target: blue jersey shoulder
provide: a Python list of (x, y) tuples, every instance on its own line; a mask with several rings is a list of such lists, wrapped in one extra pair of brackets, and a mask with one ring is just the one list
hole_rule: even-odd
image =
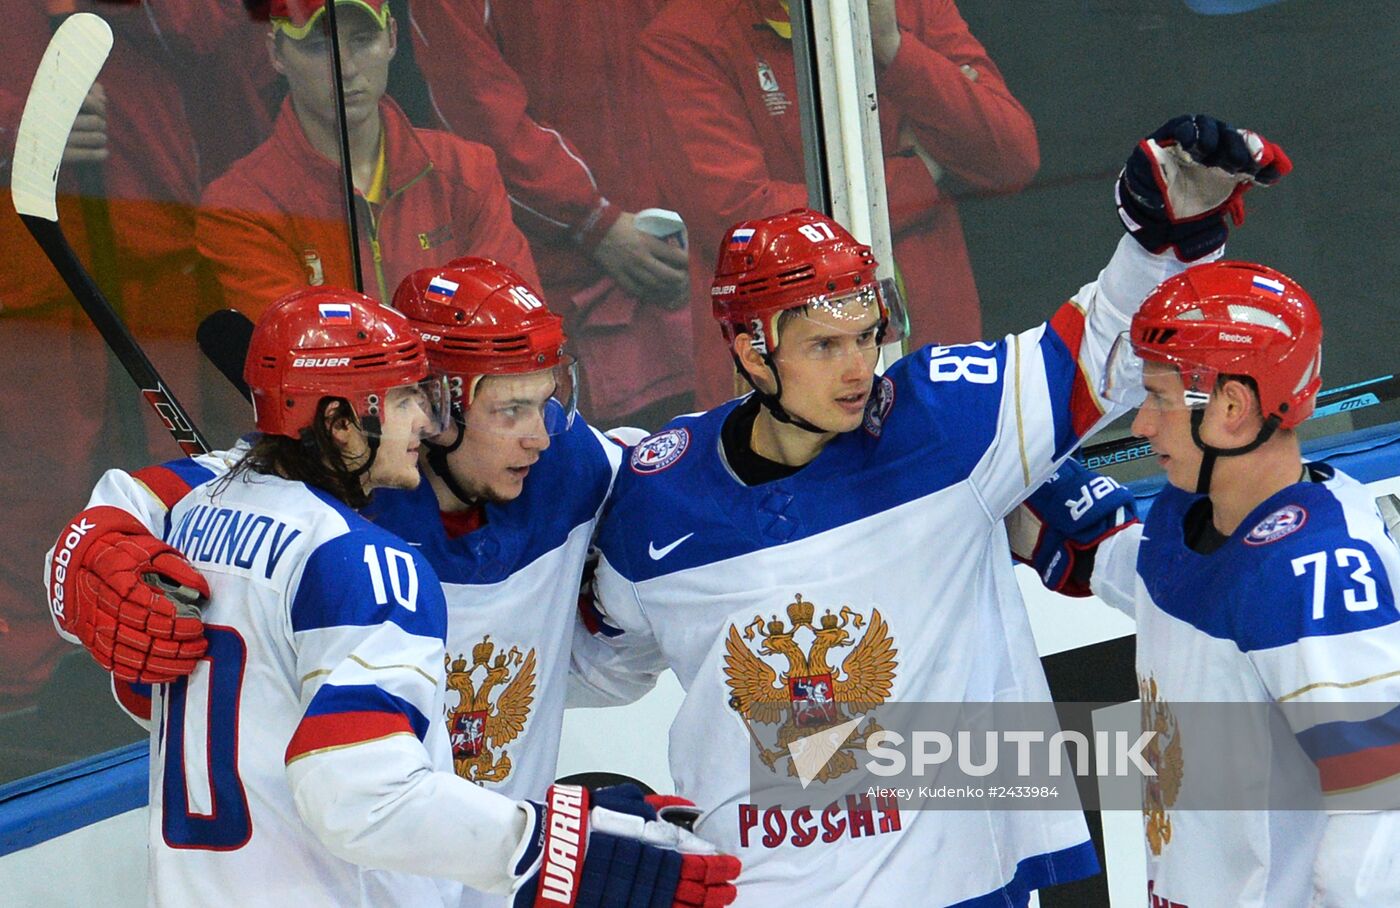
[(620, 473), (599, 534), (599, 546), (611, 566), (635, 582), (789, 543), (856, 522), (965, 480), (995, 435), (996, 395), (986, 395), (971, 411), (986, 415), (979, 429), (955, 418), (957, 403), (946, 408), (947, 426), (933, 412), (930, 402), (943, 406), (940, 396), (921, 392), (905, 401), (901, 372), (877, 379), (864, 427), (836, 436), (814, 460), (789, 476), (748, 487), (733, 472), (724, 453), (721, 438), (724, 423), (743, 401), (732, 401), (706, 413), (680, 417), (634, 446)]
[(439, 580), (431, 565), (412, 546), (386, 530), (362, 520), (345, 533), (321, 543), (309, 556), (292, 598), (291, 617), (294, 632), (341, 626), (368, 626), (393, 623), (414, 634), (446, 639), (446, 603)]
[(1355, 512), (1349, 522), (1347, 508), (1357, 506), (1338, 497), (1331, 483), (1309, 482), (1292, 485), (1259, 505), (1218, 551), (1204, 557), (1186, 548), (1181, 525), (1187, 511), (1199, 497), (1168, 487), (1159, 497), (1146, 523), (1138, 569), (1157, 606), (1213, 636), (1234, 641), (1243, 652), (1292, 644), (1302, 638), (1348, 633), (1388, 624), (1397, 619), (1393, 585), (1375, 542), (1388, 539), (1374, 514)]
[[(670, 547), (682, 535), (688, 542), (695, 534), (693, 524), (712, 521), (719, 513), (714, 497), (722, 477), (728, 478), (719, 455), (720, 435), (725, 418), (742, 402), (734, 399), (706, 412), (679, 416), (626, 451), (598, 531), (597, 546), (611, 565), (629, 579), (638, 580), (687, 564), (704, 563), (743, 553), (748, 548), (731, 533), (705, 532), (696, 545)], [(664, 566), (658, 562), (675, 552)]]

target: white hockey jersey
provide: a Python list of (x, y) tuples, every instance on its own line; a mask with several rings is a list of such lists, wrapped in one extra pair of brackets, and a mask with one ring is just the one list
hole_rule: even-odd
[[(1283, 489), (1256, 507), (1220, 549), (1204, 556), (1186, 546), (1183, 520), (1200, 497), (1169, 486), (1160, 493), (1143, 525), (1122, 531), (1099, 548), (1092, 585), (1099, 597), (1137, 618), (1137, 673), (1146, 716), (1159, 732), (1154, 761), (1159, 779), (1145, 790), (1143, 806), (1150, 908), (1400, 905), (1400, 813), (1373, 811), (1379, 805), (1393, 806), (1400, 769), (1400, 556), (1367, 488), (1327, 464), (1309, 464), (1310, 480)], [(1223, 797), (1212, 789), (1224, 772), (1216, 740), (1203, 740), (1196, 722), (1214, 730), (1220, 721), (1201, 704), (1272, 704), (1263, 711), (1233, 705), (1240, 726), (1272, 720), (1281, 731), (1271, 749), (1239, 755), (1247, 769), (1229, 782), (1247, 792)], [(1253, 809), (1271, 803), (1301, 808), (1295, 765), (1308, 769), (1304, 782), (1316, 792), (1316, 809)], [(1199, 809), (1204, 804), (1251, 809)]]
[(403, 905), (456, 904), (461, 887), (429, 876), (506, 889), (510, 857), (524, 830), (524, 814), (513, 802), (466, 783), (453, 774), (443, 711), (443, 662), (446, 608), (433, 568), (411, 547), (319, 490), (275, 477), (247, 473), (205, 481), (168, 512), (165, 537), (207, 577), (212, 595), (203, 615), (210, 650), (191, 676), (153, 689), (150, 886), (152, 904)]
[[(579, 584), (597, 520), (624, 452), (622, 447), (578, 419), (566, 433), (554, 438), (533, 467), (519, 496), (504, 504), (486, 504), (486, 524), (454, 540), (444, 531), (435, 495), (425, 480), (415, 491), (378, 490), (365, 514), (377, 524), (404, 537), (435, 569), (448, 602), (445, 726), (448, 732), (458, 775), (514, 799), (540, 799), (554, 780), (578, 610)], [(463, 905), (505, 905), (504, 899), (467, 890)]]
[(895, 363), (875, 385), (864, 428), (840, 436), (793, 476), (749, 488), (734, 477), (723, 456), (719, 430), (735, 403), (677, 421), (637, 446), (618, 478), (602, 528), (596, 590), (607, 620), (623, 633), (613, 639), (618, 676), (654, 675), (664, 665), (674, 669), (687, 694), (669, 736), (670, 765), (679, 792), (709, 810), (695, 831), (743, 860), (738, 906), (832, 906), (918, 904), (930, 906), (1023, 904), (1029, 890), (1094, 874), (1098, 864), (1079, 811), (905, 810), (885, 799), (855, 799), (817, 812), (757, 806), (750, 799), (751, 730), (845, 702), (1041, 702), (1050, 698), (1009, 557), (1002, 519), (1088, 434), (1112, 416), (1095, 393), (1109, 347), (1152, 286), (1184, 267), (1169, 257), (1150, 256), (1125, 237), (1106, 270), (1044, 324), (996, 343), (924, 348)]
[[(442, 713), (452, 750), (454, 770), (462, 777), (515, 800), (540, 797), (554, 780), (571, 653), (583, 660), (596, 644), (587, 633), (575, 633), (579, 584), (594, 527), (621, 460), (622, 447), (579, 420), (540, 455), (518, 498), (504, 504), (487, 504), (485, 525), (459, 538), (449, 538), (441, 523), (436, 499), (426, 481), (413, 491), (377, 490), (365, 514), (377, 525), (404, 539), (436, 570), (447, 602), (447, 656), (442, 670), (447, 690)], [(226, 471), (238, 452), (147, 467), (133, 476), (115, 471), (105, 476), (91, 502), (122, 506), (159, 533), (165, 519), (165, 505), (181, 499), (192, 485)], [(139, 718), (150, 715), (147, 688), (116, 682), (113, 688), (125, 708)], [(504, 905), (506, 899), (467, 889), (462, 894), (462, 905)]]

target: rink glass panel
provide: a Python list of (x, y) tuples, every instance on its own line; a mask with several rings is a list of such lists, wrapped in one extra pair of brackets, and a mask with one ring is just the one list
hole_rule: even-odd
[[(1277, 266), (1309, 288), (1327, 320), (1326, 389), (1391, 373), (1400, 257), (1391, 228), (1397, 204), (1387, 154), (1398, 132), (1391, 64), (1400, 29), (1385, 0), (1253, 2), (1222, 0), (1005, 0), (963, 5), (961, 18), (1033, 125), (1037, 162), (1027, 161), (1026, 143), (1006, 142), (1005, 159), (957, 162), (926, 187), (899, 110), (929, 118), (915, 96), (882, 92), (896, 262), (912, 292), (917, 342), (997, 337), (1034, 324), (1098, 272), (1121, 232), (1111, 204), (1111, 184), (1134, 140), (1174, 114), (1201, 110), (1258, 129), (1287, 148), (1298, 168), (1280, 188), (1249, 195), (1250, 221), (1232, 240), (1229, 255)], [(658, 22), (661, 0), (532, 0), (492, 5), (413, 0), (416, 29), (403, 3), (391, 4), (398, 32), (386, 88), (409, 122), (491, 146), (549, 303), (563, 314), (584, 370), (584, 414), (600, 424), (629, 422), (655, 428), (670, 410), (711, 404), (734, 391), (732, 370), (708, 310), (708, 274), (727, 223), (807, 203), (794, 67), (777, 3), (738, 3), (724, 22), (712, 0), (675, 0)], [(288, 86), (269, 63), (266, 25), (225, 0), (149, 0), (137, 5), (95, 3), (118, 36), (103, 76), (110, 154), (104, 165), (64, 167), (63, 228), (211, 442), (224, 447), (250, 426), (249, 410), (196, 351), (192, 334), (201, 317), (227, 304), (228, 284), (195, 245), (195, 221), (208, 186), (270, 137)], [(0, 780), (15, 778), (143, 736), (113, 705), (100, 669), (52, 635), (39, 576), (43, 553), (104, 468), (133, 468), (178, 454), (12, 215), (0, 216), (7, 254), (0, 272), (0, 503), (10, 523), (0, 564)], [(259, 250), (309, 283), (349, 282), (350, 235), (338, 152), (316, 174), (256, 171), (268, 193), (246, 204), (316, 236)], [(624, 213), (655, 207), (680, 212), (689, 230), (689, 275), (657, 281), (673, 291), (627, 294), (609, 269), (603, 198)], [(48, 3), (18, 0), (0, 51), (0, 141), (8, 143), (49, 30)], [(376, 231), (406, 231), (434, 257), (479, 253), (457, 223), (402, 223), (388, 200)], [(1393, 421), (1393, 408), (1382, 405), (1316, 422), (1307, 431), (1326, 434)], [(364, 292), (382, 297), (363, 199), (357, 202)], [(896, 8), (908, 39), (943, 3), (900, 0)], [(931, 279), (966, 273), (962, 295), (942, 301), (957, 281)], [(0, 147), (0, 180), (8, 181), (9, 144)], [(907, 241), (937, 224), (935, 240)]]

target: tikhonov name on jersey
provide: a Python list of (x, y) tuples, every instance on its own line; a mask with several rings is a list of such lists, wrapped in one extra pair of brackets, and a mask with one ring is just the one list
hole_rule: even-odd
[[(1378, 806), (1396, 806), (1400, 775), (1400, 617), (1396, 609), (1400, 556), (1366, 487), (1325, 463), (1308, 465), (1310, 480), (1287, 487), (1257, 506), (1221, 548), (1204, 556), (1186, 546), (1182, 521), (1199, 497), (1169, 486), (1160, 494), (1144, 524), (1111, 541), (1095, 569), (1094, 590), (1110, 603), (1136, 615), (1137, 667), (1145, 716), (1162, 738), (1148, 755), (1158, 775), (1143, 796), (1150, 899), (1154, 908), (1325, 904), (1367, 905), (1400, 904), (1400, 877), (1394, 870), (1400, 814), (1374, 812)], [(1215, 728), (1219, 720), (1206, 704), (1277, 704), (1257, 713), (1240, 706), (1224, 759)], [(1235, 764), (1233, 804), (1208, 793)], [(1204, 802), (1243, 809), (1192, 809)], [(1299, 809), (1253, 810), (1271, 803)], [(1258, 725), (1258, 735), (1248, 736), (1242, 728)]]
[[(1090, 382), (1135, 304), (1177, 265), (1145, 253), (1128, 240), (1098, 282), (1086, 286), (1047, 323), (994, 344), (923, 348), (899, 361), (876, 383), (864, 428), (837, 437), (812, 462), (790, 477), (748, 488), (724, 462), (719, 431), (733, 404), (675, 422), (637, 447), (620, 475), (600, 534), (599, 601), (617, 635), (618, 676), (674, 668), (687, 694), (670, 734), (670, 767), (680, 793), (709, 809), (696, 832), (744, 860), (738, 904), (832, 906), (897, 903), (916, 891), (923, 905), (1001, 905), (1021, 899), (1028, 890), (1093, 874), (1098, 866), (1076, 801), (1066, 810), (901, 810), (895, 799), (855, 798), (817, 811), (750, 802), (750, 754), (764, 734), (790, 741), (799, 717), (815, 710), (829, 719), (804, 733), (844, 721), (849, 703), (1044, 702), (1048, 692), (1010, 560), (1002, 519), (1082, 438), (1108, 418)], [(849, 740), (828, 763), (828, 773), (857, 771)], [(792, 774), (791, 763), (780, 753), (771, 772)]]

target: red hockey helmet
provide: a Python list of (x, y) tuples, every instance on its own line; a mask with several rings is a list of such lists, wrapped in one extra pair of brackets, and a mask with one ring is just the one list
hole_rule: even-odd
[(559, 405), (558, 413), (551, 409), (547, 423), (551, 435), (569, 427), (576, 409), (577, 368), (573, 357), (566, 353), (562, 318), (550, 310), (519, 273), (488, 258), (462, 257), (439, 268), (420, 269), (405, 277), (395, 292), (393, 304), (423, 338), (433, 371), (447, 377), (459, 418), (466, 420), (482, 379), (488, 376), (517, 375), (550, 371), (555, 385), (551, 396)]
[[(1320, 384), (1322, 323), (1309, 293), (1287, 276), (1263, 265), (1227, 261), (1198, 265), (1161, 283), (1146, 299), (1111, 354), (1106, 394), (1116, 400), (1115, 391), (1132, 384), (1131, 371), (1138, 370), (1137, 385), (1141, 385), (1141, 359), (1174, 365), (1181, 374), (1186, 393), (1185, 406), (1204, 406), (1220, 375), (1249, 376), (1256, 384), (1263, 416), (1277, 418), (1280, 428), (1293, 428), (1312, 414)], [(1123, 364), (1126, 355), (1139, 360), (1137, 366)]]
[(435, 432), (442, 430), (446, 409), (441, 380), (429, 380), (428, 358), (420, 337), (403, 316), (368, 297), (350, 290), (318, 287), (295, 291), (279, 299), (258, 321), (251, 338), (243, 375), (252, 393), (257, 428), (264, 433), (295, 438), (312, 425), (320, 401), (327, 396), (348, 399), (365, 432), (377, 435), (382, 404), (389, 389), (420, 384), (426, 392)]
[[(882, 343), (896, 342), (904, 336), (907, 325), (902, 304), (893, 281), (877, 281), (876, 262), (869, 247), (856, 241), (844, 227), (825, 215), (808, 209), (795, 209), (787, 213), (738, 223), (723, 236), (711, 289), (712, 312), (730, 342), (740, 333), (750, 334), (769, 351), (777, 350), (777, 317), (781, 312), (805, 307), (863, 324), (870, 308), (878, 309)], [(849, 306), (852, 301), (864, 302), (863, 306)]]

